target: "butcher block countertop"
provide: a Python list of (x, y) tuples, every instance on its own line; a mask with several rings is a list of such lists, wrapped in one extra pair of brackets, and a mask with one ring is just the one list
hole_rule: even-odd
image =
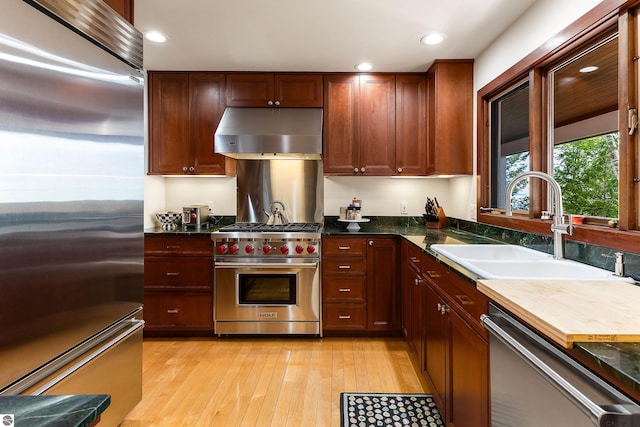
[(614, 281), (531, 280), (478, 280), (477, 289), (520, 318), (558, 344), (566, 348), (572, 348), (574, 342), (640, 342), (640, 287), (630, 283)]

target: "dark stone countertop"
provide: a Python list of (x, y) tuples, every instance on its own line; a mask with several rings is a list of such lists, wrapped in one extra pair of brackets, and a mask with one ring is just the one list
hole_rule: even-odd
[(67, 427), (84, 427), (89, 426), (110, 406), (110, 395), (62, 395), (28, 396), (20, 395), (16, 396), (0, 396), (0, 414), (13, 415), (14, 419), (14, 424), (6, 423), (1, 425), (8, 425), (38, 427), (62, 426)]
[[(454, 226), (438, 229), (426, 228), (420, 217), (367, 217), (370, 221), (359, 223), (361, 229), (354, 232), (347, 230), (347, 223), (339, 222), (337, 217), (325, 217), (323, 234), (330, 236), (345, 235), (398, 235), (403, 237), (420, 247), (425, 251), (434, 254), (430, 250), (431, 244), (476, 244), (501, 243), (500, 234), (490, 233), (481, 234), (474, 228), (466, 229), (463, 222), (456, 222)], [(630, 392), (634, 393), (633, 399), (640, 401), (640, 343), (574, 343), (574, 347), (571, 351), (575, 353), (593, 369), (614, 378)], [(203, 234), (217, 231), (218, 223), (198, 229), (178, 227), (178, 230), (167, 232), (158, 227), (144, 231), (150, 234)], [(538, 242), (529, 242), (539, 250), (545, 248)], [(461, 275), (465, 273), (464, 269), (456, 269)], [(477, 228), (476, 224), (469, 225)]]

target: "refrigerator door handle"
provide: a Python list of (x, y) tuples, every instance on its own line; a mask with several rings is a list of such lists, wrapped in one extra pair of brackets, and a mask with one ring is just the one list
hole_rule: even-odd
[(540, 374), (566, 396), (572, 400), (583, 412), (591, 417), (596, 425), (610, 425), (602, 422), (620, 417), (631, 415), (622, 405), (608, 406), (611, 409), (621, 409), (624, 413), (609, 412), (593, 402), (565, 379), (536, 356), (497, 324), (487, 315), (484, 314), (481, 317), (482, 323), (491, 333), (502, 341), (506, 346), (523, 359)]
[(144, 320), (136, 319), (132, 319), (126, 322), (131, 324), (122, 332), (115, 337), (107, 341), (85, 357), (83, 357), (76, 363), (33, 392), (32, 395), (39, 395), (43, 394), (74, 373), (98, 357), (114, 347), (134, 334), (144, 327)]

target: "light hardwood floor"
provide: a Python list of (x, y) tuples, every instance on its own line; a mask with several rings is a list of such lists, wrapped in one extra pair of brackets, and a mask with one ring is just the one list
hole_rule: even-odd
[(340, 408), (339, 396), (341, 392), (387, 392), (418, 393), (427, 392), (411, 361), (407, 344), (400, 338), (229, 338), (225, 339), (145, 339), (143, 345), (143, 398), (120, 426), (125, 427), (176, 426), (215, 426), (340, 427)]

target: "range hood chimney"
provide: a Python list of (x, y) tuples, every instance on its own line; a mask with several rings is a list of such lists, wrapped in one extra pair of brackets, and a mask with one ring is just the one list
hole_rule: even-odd
[(321, 159), (322, 149), (322, 127), (323, 113), (322, 108), (245, 108), (227, 107), (215, 133), (214, 142), (215, 152), (237, 159)]

